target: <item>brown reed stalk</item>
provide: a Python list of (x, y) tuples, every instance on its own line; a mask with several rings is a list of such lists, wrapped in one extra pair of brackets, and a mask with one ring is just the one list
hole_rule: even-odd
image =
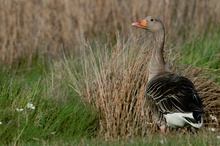
[(123, 1), (113, 0), (109, 1), (103, 0), (98, 0), (94, 1), (90, 0), (66, 0), (62, 1), (58, 0), (40, 0), (36, 1), (24, 0), (8, 0), (10, 1), (0, 0), (0, 57), (1, 61), (6, 62), (10, 64), (18, 62), (20, 59), (24, 59), (28, 62), (32, 61), (35, 54), (42, 58), (49, 56), (55, 56), (59, 55), (64, 51), (67, 55), (71, 52), (78, 52), (82, 42), (81, 37), (84, 36), (87, 38), (91, 36), (102, 37), (101, 34), (108, 33), (113, 37), (117, 29), (121, 31), (124, 37), (128, 36), (129, 34), (131, 22), (141, 19), (148, 15), (153, 15), (159, 17), (164, 21), (168, 34), (168, 39), (174, 40), (175, 44), (182, 41), (182, 38), (190, 37), (189, 35), (208, 31), (217, 24), (219, 24), (220, 18), (220, 0), (214, 0), (209, 1), (205, 0), (187, 0), (183, 1), (169, 0), (131, 0)]

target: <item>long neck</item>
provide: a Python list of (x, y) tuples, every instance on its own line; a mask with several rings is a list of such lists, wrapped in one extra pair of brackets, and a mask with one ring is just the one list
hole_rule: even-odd
[(164, 30), (159, 30), (161, 31), (158, 31), (154, 33), (153, 32), (154, 40), (154, 46), (151, 59), (150, 62), (150, 68), (149, 72), (148, 81), (154, 77), (160, 74), (167, 72), (171, 72), (171, 71), (165, 64), (163, 56), (163, 51), (165, 39), (165, 34)]

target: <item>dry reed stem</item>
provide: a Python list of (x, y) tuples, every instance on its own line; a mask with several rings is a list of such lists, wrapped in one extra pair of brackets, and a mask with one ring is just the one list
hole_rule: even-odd
[(175, 43), (182, 40), (181, 36), (185, 37), (196, 32), (205, 32), (219, 23), (220, 17), (220, 0), (214, 0), (210, 1), (204, 0), (187, 0), (183, 1), (169, 0), (137, 0), (135, 1), (131, 0), (123, 1), (113, 0), (109, 1), (101, 0), (92, 1), (84, 0), (66, 0), (62, 1), (58, 0), (40, 0), (36, 1), (24, 0), (9, 0), (11, 1), (0, 0), (0, 58), (1, 60), (10, 64), (22, 58), (29, 62), (33, 59), (36, 53), (40, 57), (60, 55), (62, 50), (61, 45), (66, 53), (79, 51), (82, 40), (82, 36), (91, 36), (103, 34), (103, 32), (113, 34), (118, 30), (122, 31), (123, 36), (128, 36), (131, 26), (131, 22), (141, 19), (148, 15), (152, 15), (160, 17), (164, 21), (168, 34), (168, 38), (175, 41)]

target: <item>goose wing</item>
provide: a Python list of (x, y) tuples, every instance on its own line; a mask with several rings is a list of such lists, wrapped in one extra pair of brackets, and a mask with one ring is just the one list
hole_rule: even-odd
[(185, 77), (178, 75), (168, 73), (170, 74), (166, 74), (160, 75), (152, 79), (147, 83), (146, 90), (146, 97), (152, 97), (161, 112), (165, 114), (168, 113), (176, 113), (174, 112), (184, 113), (191, 112), (199, 114), (204, 112), (202, 102), (193, 84), (190, 80)]

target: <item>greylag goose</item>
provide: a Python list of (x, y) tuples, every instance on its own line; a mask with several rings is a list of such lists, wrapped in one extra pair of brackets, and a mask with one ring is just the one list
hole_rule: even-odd
[(152, 114), (153, 119), (155, 123), (157, 123), (160, 128), (161, 133), (165, 133), (166, 126), (175, 127), (173, 128), (191, 126), (196, 128), (200, 128), (202, 126), (203, 122), (202, 116), (204, 112), (202, 102), (192, 82), (187, 78), (177, 74), (173, 73), (166, 65), (163, 56), (163, 52), (165, 37), (165, 32), (163, 22), (159, 19), (155, 17), (149, 16), (142, 20), (131, 24), (136, 27), (141, 28), (153, 34), (154, 40), (154, 46), (151, 57), (150, 64), (148, 79), (146, 86), (145, 92), (145, 96), (149, 109)]

